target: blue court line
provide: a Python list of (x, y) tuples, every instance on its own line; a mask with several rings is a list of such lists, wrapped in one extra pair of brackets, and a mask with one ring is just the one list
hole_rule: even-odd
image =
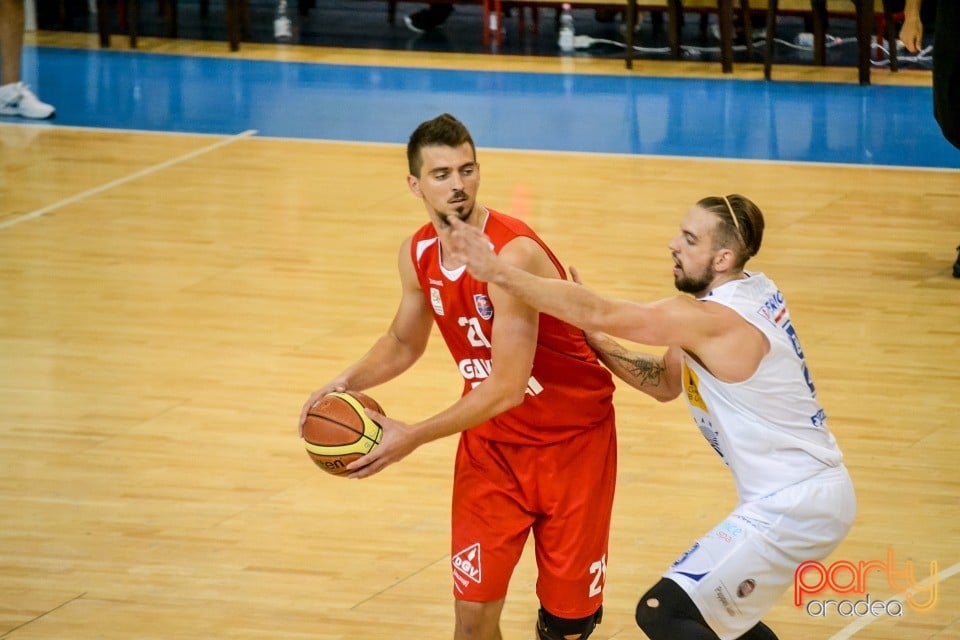
[(56, 124), (124, 129), (227, 134), (255, 128), (264, 136), (371, 142), (403, 143), (416, 124), (441, 112), (451, 112), (470, 126), (479, 147), (496, 148), (948, 168), (960, 168), (960, 153), (943, 140), (932, 116), (932, 91), (925, 87), (871, 86), (825, 83), (764, 82), (727, 79), (691, 79), (355, 66), (200, 57), (148, 53), (39, 47), (27, 57), (41, 97), (57, 106)]

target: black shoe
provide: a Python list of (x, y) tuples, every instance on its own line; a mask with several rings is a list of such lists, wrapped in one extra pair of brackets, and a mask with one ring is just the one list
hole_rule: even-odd
[(960, 278), (960, 245), (957, 248), (958, 253), (958, 257), (956, 261), (953, 266), (953, 277)]
[(408, 29), (416, 33), (423, 33), (440, 27), (454, 10), (451, 4), (432, 4), (426, 8), (404, 17), (404, 22)]
[(419, 27), (414, 21), (415, 16), (405, 15), (403, 19), (406, 26), (409, 30), (415, 33), (421, 34), (425, 32), (425, 29)]

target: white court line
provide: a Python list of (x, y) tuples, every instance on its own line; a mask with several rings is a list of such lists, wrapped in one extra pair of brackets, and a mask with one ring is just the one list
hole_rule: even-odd
[[(683, 155), (593, 151), (551, 150), (489, 146), (483, 149), (523, 154), (576, 155), (637, 159), (657, 159), (769, 165), (778, 165), (804, 168), (808, 166), (831, 168), (837, 167), (854, 169), (934, 172), (939, 173), (953, 173), (960, 172), (960, 167), (933, 167), (909, 165), (890, 165), (754, 158), (735, 158)], [(42, 125), (0, 122), (0, 126), (30, 126), (42, 128), (46, 130), (57, 129), (132, 133), (158, 135), (220, 136), (222, 134), (134, 129), (47, 124)], [(331, 138), (307, 138), (283, 136), (266, 136), (258, 135), (257, 140), (329, 144), (345, 144), (363, 146), (405, 148), (406, 142), (361, 141)]]
[[(960, 572), (960, 563), (958, 563), (938, 573), (936, 577), (931, 576), (917, 584), (913, 589), (910, 589), (903, 594), (890, 599), (888, 601), (896, 601), (902, 604), (906, 596), (916, 593), (923, 590), (931, 584), (934, 580), (943, 581)], [(879, 617), (870, 616), (857, 619), (846, 627), (830, 638), (830, 640), (847, 640), (852, 637), (861, 630)]]
[[(567, 150), (554, 150), (485, 146), (480, 151), (492, 151), (524, 154), (569, 155), (594, 157), (598, 156), (641, 160), (656, 159), (729, 163), (740, 163), (766, 165), (777, 165), (799, 167), (813, 166), (827, 168), (846, 168), (872, 170), (916, 171), (946, 173), (960, 172), (960, 167), (934, 167), (902, 165), (863, 164), (819, 161), (808, 161), (753, 158), (734, 158), (686, 155)], [(324, 138), (296, 138), (277, 136), (258, 136), (258, 140), (273, 140), (328, 144), (328, 143), (376, 146), (405, 147), (406, 143), (390, 142), (355, 141), (342, 139)]]
[(4, 229), (26, 221), (34, 219), (59, 208), (69, 205), (118, 186), (204, 154), (230, 144), (241, 139), (255, 135), (258, 130), (250, 129), (202, 148), (170, 160), (157, 164), (102, 185), (80, 193), (47, 206), (8, 220), (0, 222), (0, 229)]

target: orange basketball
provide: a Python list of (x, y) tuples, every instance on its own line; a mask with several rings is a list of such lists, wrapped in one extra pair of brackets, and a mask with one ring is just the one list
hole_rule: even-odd
[(374, 400), (361, 392), (349, 391), (332, 393), (323, 397), (311, 406), (303, 423), (303, 436), (307, 453), (318, 467), (333, 475), (347, 475), (346, 465), (371, 451), (382, 440), (381, 426), (365, 415), (364, 408), (369, 408), (383, 414), (383, 408)]

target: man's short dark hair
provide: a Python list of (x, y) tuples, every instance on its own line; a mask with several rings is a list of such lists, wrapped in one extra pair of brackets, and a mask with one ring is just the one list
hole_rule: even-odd
[(421, 148), (431, 146), (439, 146), (458, 147), (465, 143), (469, 143), (474, 153), (474, 159), (477, 152), (472, 138), (466, 126), (447, 112), (431, 120), (421, 123), (411, 135), (408, 142), (407, 149), (408, 165), (410, 174), (419, 177), (422, 166)]

